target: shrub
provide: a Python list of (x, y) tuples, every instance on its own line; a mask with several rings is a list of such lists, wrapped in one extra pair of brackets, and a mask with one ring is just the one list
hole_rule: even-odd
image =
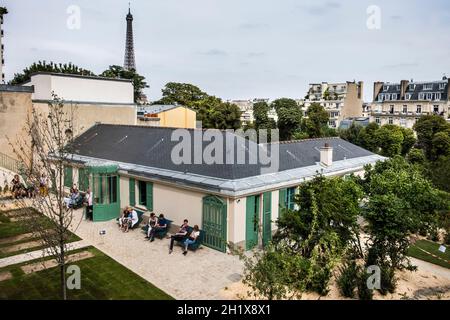
[(366, 273), (364, 268), (363, 268), (359, 270), (357, 280), (358, 296), (360, 300), (372, 300), (373, 296), (373, 290), (369, 289), (367, 285), (367, 281), (370, 275)]
[(444, 236), (444, 241), (446, 245), (450, 245), (450, 231), (447, 231), (445, 238)]
[(358, 276), (358, 267), (355, 261), (345, 262), (339, 269), (339, 275), (337, 279), (337, 284), (340, 291), (343, 296), (350, 298), (354, 298), (355, 294), (355, 290), (358, 284), (357, 278)]
[(436, 242), (440, 242), (439, 233), (436, 227), (432, 227), (434, 228), (430, 228), (430, 230), (428, 234), (427, 239)]
[(382, 295), (386, 295), (388, 293), (394, 293), (397, 285), (397, 280), (395, 276), (395, 269), (391, 267), (387, 266), (381, 266), (380, 290), (379, 290)]

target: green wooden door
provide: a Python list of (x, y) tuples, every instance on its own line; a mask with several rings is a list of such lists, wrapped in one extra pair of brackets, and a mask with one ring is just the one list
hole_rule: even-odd
[(64, 186), (70, 188), (72, 188), (73, 184), (73, 168), (70, 166), (64, 166)]
[(147, 182), (146, 185), (146, 206), (148, 211), (153, 211), (153, 183), (149, 182)]
[(227, 206), (224, 200), (214, 196), (208, 196), (203, 198), (202, 228), (205, 233), (204, 241), (203, 243), (207, 246), (220, 251), (226, 252), (227, 237)]
[(280, 217), (287, 205), (286, 199), (287, 195), (287, 189), (280, 189), (279, 192), (279, 209), (278, 214), (279, 212), (279, 217)]
[(93, 213), (93, 221), (108, 221), (117, 218), (120, 212), (120, 189), (119, 176), (117, 173), (117, 166), (107, 166), (103, 167), (93, 167), (89, 169), (92, 174), (94, 204)]
[(270, 242), (272, 238), (271, 217), (271, 208), (272, 204), (271, 199), (272, 195), (271, 192), (266, 192), (268, 193), (264, 193), (263, 198), (263, 245), (265, 246)]
[(246, 202), (246, 250), (249, 250), (255, 247), (258, 243), (258, 239), (259, 217), (259, 208), (260, 196), (259, 195), (255, 196), (251, 196), (247, 197)]

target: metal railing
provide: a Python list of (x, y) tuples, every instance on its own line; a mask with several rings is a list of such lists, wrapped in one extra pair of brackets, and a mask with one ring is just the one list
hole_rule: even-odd
[(17, 160), (5, 154), (0, 152), (0, 167), (6, 169), (15, 173), (19, 173), (22, 167), (21, 163)]

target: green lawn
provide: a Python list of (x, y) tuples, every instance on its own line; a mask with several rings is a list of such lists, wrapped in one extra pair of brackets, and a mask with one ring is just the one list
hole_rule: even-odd
[[(81, 268), (81, 290), (68, 290), (68, 298), (75, 300), (128, 300), (133, 299), (144, 300), (169, 300), (173, 298), (151, 284), (147, 281), (93, 247), (77, 251), (86, 250), (91, 252), (96, 256), (73, 263)], [(53, 268), (26, 275), (19, 267), (22, 265), (31, 263), (29, 262), (23, 264), (10, 266), (0, 269), (0, 272), (10, 271), (14, 278), (0, 282), (0, 299), (35, 300), (48, 300), (59, 299), (59, 268)]]
[[(30, 232), (30, 228), (22, 221), (17, 221), (13, 222), (6, 214), (13, 212), (17, 213), (18, 215), (34, 213), (39, 214), (36, 210), (30, 208), (22, 209), (18, 209), (0, 212), (0, 239), (4, 239), (28, 233)], [(37, 240), (36, 238), (30, 238), (28, 239), (1, 244), (0, 245), (0, 258), (2, 258), (10, 256), (42, 249), (45, 246), (39, 246), (31, 248), (7, 253), (1, 252), (1, 248), (7, 247), (13, 245), (29, 242)], [(74, 234), (70, 233), (68, 242), (72, 242), (82, 240)], [(41, 223), (42, 222), (50, 222), (50, 219), (42, 215), (35, 219), (39, 219)], [(32, 223), (32, 220), (29, 221)]]
[[(418, 240), (415, 244), (410, 246), (408, 253), (408, 255), (440, 266), (450, 269), (450, 253), (450, 248), (446, 245), (447, 249), (445, 253), (438, 251), (440, 244), (431, 241), (425, 240)], [(436, 256), (441, 258), (441, 260), (419, 249), (420, 248)], [(443, 261), (443, 259), (447, 261)]]

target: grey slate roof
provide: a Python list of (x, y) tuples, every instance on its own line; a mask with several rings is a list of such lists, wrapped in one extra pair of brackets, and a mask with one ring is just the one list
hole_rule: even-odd
[[(74, 154), (81, 156), (154, 168), (187, 174), (191, 174), (221, 179), (233, 180), (259, 176), (266, 172), (267, 167), (259, 163), (255, 164), (248, 163), (249, 155), (260, 148), (266, 148), (275, 152), (275, 148), (279, 146), (279, 168), (275, 172), (280, 172), (317, 165), (320, 160), (319, 148), (328, 143), (333, 149), (333, 161), (346, 161), (357, 158), (374, 156), (371, 152), (338, 138), (315, 139), (264, 145), (257, 145), (251, 142), (226, 131), (215, 131), (218, 136), (223, 138), (224, 143), (227, 139), (234, 140), (234, 147), (224, 144), (222, 151), (224, 164), (176, 164), (171, 160), (171, 154), (178, 141), (172, 141), (171, 136), (176, 129), (170, 128), (117, 125), (97, 124), (78, 137), (74, 142)], [(234, 150), (234, 163), (238, 163), (237, 156), (239, 152), (246, 155), (246, 162), (242, 164), (226, 164), (226, 155), (231, 155)], [(192, 150), (194, 150), (194, 135), (201, 134), (202, 130), (189, 129), (185, 130), (190, 138)], [(194, 155), (202, 152), (210, 142), (202, 142), (200, 150), (191, 154), (190, 159), (194, 163)]]
[[(441, 81), (419, 82), (410, 82), (405, 92), (411, 94), (411, 98), (408, 100), (419, 100), (419, 93), (441, 93), (441, 97), (440, 101), (445, 101), (449, 99), (448, 94), (448, 87), (449, 85), (448, 80), (443, 80)], [(389, 86), (388, 90), (384, 91), (383, 92), (383, 88), (377, 96), (375, 100), (378, 101), (378, 96), (382, 94), (391, 94), (396, 93), (398, 98), (397, 100), (400, 100), (400, 83), (384, 83), (383, 85)], [(424, 84), (432, 85), (432, 89), (424, 90), (423, 87)], [(445, 84), (444, 88), (440, 90), (440, 84)], [(414, 89), (411, 89), (409, 85), (415, 85)]]

